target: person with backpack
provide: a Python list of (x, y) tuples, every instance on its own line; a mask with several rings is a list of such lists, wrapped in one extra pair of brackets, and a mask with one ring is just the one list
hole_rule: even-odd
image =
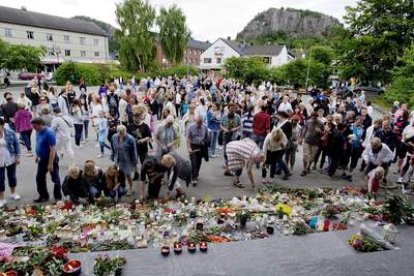
[(109, 109), (109, 114), (114, 114), (118, 119), (119, 117), (119, 98), (117, 94), (115, 94), (115, 87), (113, 86), (111, 86), (109, 90), (109, 92), (106, 96)]

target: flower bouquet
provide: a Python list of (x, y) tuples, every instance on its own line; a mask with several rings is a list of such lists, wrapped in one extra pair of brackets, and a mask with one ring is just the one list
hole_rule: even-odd
[(383, 250), (382, 246), (380, 244), (358, 234), (354, 234), (348, 241), (349, 244), (356, 250), (362, 252), (374, 252)]
[(112, 258), (107, 255), (103, 256), (99, 254), (95, 260), (95, 262), (93, 270), (93, 275), (98, 276), (100, 276), (121, 275), (122, 273), (123, 266), (127, 263), (127, 261), (125, 257), (116, 257)]

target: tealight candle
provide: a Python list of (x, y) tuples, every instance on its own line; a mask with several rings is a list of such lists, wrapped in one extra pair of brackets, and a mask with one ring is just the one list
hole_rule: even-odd
[(167, 246), (163, 246), (161, 249), (161, 254), (166, 257), (167, 256), (170, 254), (170, 248)]
[(190, 253), (192, 253), (196, 252), (196, 244), (193, 242), (191, 242), (189, 243), (187, 248)]
[(178, 255), (182, 253), (182, 246), (180, 242), (174, 242), (174, 253)]
[(200, 251), (203, 252), (207, 252), (208, 248), (208, 246), (207, 242), (203, 241), (201, 241), (199, 247), (200, 245)]

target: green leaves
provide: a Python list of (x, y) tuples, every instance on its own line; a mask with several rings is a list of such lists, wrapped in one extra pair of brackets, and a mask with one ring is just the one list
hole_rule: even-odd
[(0, 39), (0, 69), (14, 70), (18, 70), (25, 69), (32, 72), (37, 70), (41, 62), (41, 58), (46, 54), (47, 50), (43, 47), (37, 47), (22, 45), (16, 45), (5, 42)]
[(169, 61), (173, 64), (178, 64), (182, 62), (187, 43), (190, 37), (190, 32), (186, 25), (186, 18), (181, 9), (176, 6), (177, 5), (172, 5), (168, 10), (163, 7), (160, 10), (160, 14), (157, 19), (157, 23), (160, 29), (159, 35), (161, 46), (165, 55)]
[(146, 0), (127, 0), (116, 5), (116, 11), (115, 11), (120, 30), (117, 30), (115, 34), (118, 39), (120, 44), (119, 57), (121, 64), (127, 69), (133, 71), (140, 71), (145, 72), (151, 65), (154, 61), (156, 51), (154, 43), (154, 35), (151, 31), (154, 24), (156, 15), (155, 10)]

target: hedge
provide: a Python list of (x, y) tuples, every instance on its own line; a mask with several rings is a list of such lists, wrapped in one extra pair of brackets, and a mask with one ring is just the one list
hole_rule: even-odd
[(153, 77), (164, 77), (176, 75), (181, 78), (187, 75), (196, 75), (200, 72), (197, 68), (189, 66), (179, 66), (162, 69), (156, 69), (146, 74), (136, 73), (126, 71), (117, 65), (95, 64), (86, 64), (70, 62), (66, 62), (59, 66), (59, 67), (54, 74), (54, 77), (58, 85), (64, 85), (69, 80), (74, 84), (78, 84), (81, 78), (89, 85), (95, 86), (113, 78), (122, 77), (125, 82), (129, 80), (134, 76), (138, 79), (148, 76)]

